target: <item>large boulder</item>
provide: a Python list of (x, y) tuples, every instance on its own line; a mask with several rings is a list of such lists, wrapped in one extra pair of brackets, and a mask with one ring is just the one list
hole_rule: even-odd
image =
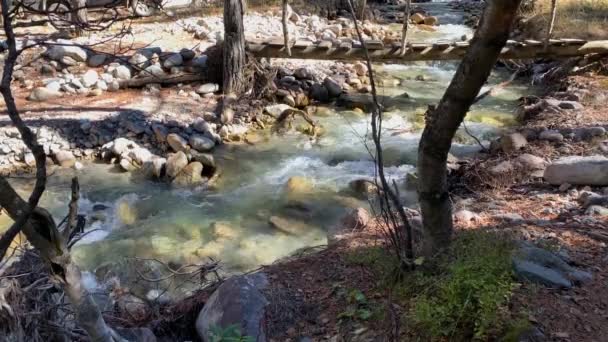
[(57, 164), (63, 167), (72, 167), (76, 164), (76, 159), (74, 155), (71, 151), (56, 151), (54, 155)]
[(592, 274), (572, 266), (565, 260), (561, 257), (546, 250), (534, 246), (528, 243), (522, 243), (515, 252), (512, 259), (515, 274), (521, 279), (555, 288), (569, 288), (576, 284), (580, 284), (588, 282), (592, 279)]
[(553, 162), (545, 168), (544, 176), (545, 180), (551, 184), (555, 185), (559, 185), (567, 183), (573, 185), (608, 186), (608, 158), (596, 155), (584, 157), (574, 156), (561, 158)]
[(179, 172), (171, 184), (182, 187), (194, 186), (203, 183), (202, 170), (203, 172), (203, 165), (199, 162), (191, 162)]
[(171, 155), (167, 158), (166, 165), (166, 176), (172, 179), (176, 177), (188, 164), (188, 159), (185, 153), (181, 151)]
[(263, 292), (269, 283), (266, 275), (261, 272), (238, 276), (230, 278), (220, 285), (207, 301), (196, 321), (196, 331), (203, 342), (216, 341), (212, 337), (212, 329), (217, 328), (224, 329), (236, 325), (243, 336), (251, 337), (256, 342), (266, 341), (265, 323), (266, 307), (269, 303)]
[(74, 43), (68, 40), (61, 40), (61, 39), (57, 41), (56, 45), (51, 45), (46, 52), (48, 58), (56, 61), (60, 61), (65, 60), (65, 57), (68, 57), (72, 59), (77, 62), (87, 62), (87, 51), (79, 46), (74, 45)]

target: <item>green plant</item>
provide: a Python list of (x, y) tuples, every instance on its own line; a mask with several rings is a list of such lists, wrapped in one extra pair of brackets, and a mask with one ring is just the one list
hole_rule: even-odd
[(428, 333), (432, 338), (447, 338), (451, 340), (460, 340), (483, 339), (502, 328), (499, 323), (507, 312), (506, 304), (508, 303), (514, 284), (512, 276), (510, 256), (513, 247), (511, 240), (495, 234), (476, 231), (460, 233), (447, 254), (435, 267), (434, 273), (411, 278), (417, 283), (407, 291), (411, 294), (419, 291), (412, 304), (412, 319), (420, 326), (420, 331)]
[(366, 297), (361, 291), (354, 289), (356, 290), (352, 290), (348, 293), (347, 300), (349, 304), (346, 310), (338, 315), (338, 318), (342, 320), (347, 319), (363, 320), (364, 321), (370, 319), (373, 315), (373, 313)]
[(230, 325), (229, 327), (223, 328), (219, 326), (215, 326), (211, 327), (210, 331), (209, 336), (211, 342), (255, 342), (254, 338), (250, 336), (246, 336), (242, 335), (239, 329), (238, 325)]

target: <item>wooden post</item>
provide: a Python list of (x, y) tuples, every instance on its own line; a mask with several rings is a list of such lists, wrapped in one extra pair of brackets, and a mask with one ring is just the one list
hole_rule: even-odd
[(244, 92), (245, 88), (243, 72), (246, 62), (245, 43), (243, 17), (245, 5), (243, 0), (224, 0), (224, 28), (225, 32), (224, 36), (223, 55), (223, 91), (225, 95), (232, 94), (237, 95)]
[(547, 33), (544, 44), (544, 50), (546, 51), (548, 48), (554, 26), (554, 24), (556, 17), (557, 4), (557, 0), (552, 0), (550, 18), (547, 29)]
[(404, 17), (402, 33), (401, 48), (401, 55), (405, 54), (407, 50), (407, 42), (408, 24), (410, 19), (411, 13), (411, 0), (407, 0), (405, 5), (404, 12)]
[(284, 45), (288, 56), (291, 56), (291, 47), (289, 43), (289, 38), (288, 19), (289, 21), (288, 14), (288, 0), (283, 0), (282, 5), (282, 21), (284, 40)]

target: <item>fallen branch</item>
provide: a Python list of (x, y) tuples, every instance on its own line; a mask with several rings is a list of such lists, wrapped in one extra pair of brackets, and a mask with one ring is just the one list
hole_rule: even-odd
[(134, 78), (127, 80), (123, 80), (119, 82), (121, 88), (140, 88), (145, 86), (148, 84), (154, 84), (169, 85), (181, 83), (195, 82), (199, 81), (203, 81), (208, 80), (206, 76), (202, 74), (179, 74), (181, 75), (155, 76), (149, 76), (138, 78)]

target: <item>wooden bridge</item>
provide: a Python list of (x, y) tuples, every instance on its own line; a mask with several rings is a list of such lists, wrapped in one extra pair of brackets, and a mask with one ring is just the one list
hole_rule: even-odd
[[(291, 46), (291, 56), (287, 55), (282, 38), (270, 41), (247, 41), (247, 50), (257, 57), (332, 60), (362, 60), (366, 57), (363, 46), (346, 40), (322, 41), (317, 43), (308, 41), (294, 41)], [(431, 43), (409, 43), (405, 54), (401, 55), (401, 44), (397, 42), (386, 44), (381, 41), (370, 40), (366, 42), (371, 59), (378, 62), (386, 62), (395, 63), (411, 61), (440, 60), (457, 60), (462, 58), (470, 44), (469, 41), (454, 42), (450, 41), (439, 41)], [(544, 42), (533, 40), (515, 41), (509, 40), (500, 55), (500, 59), (528, 59), (548, 57), (555, 58), (566, 58), (591, 54), (608, 53), (608, 40), (598, 41), (589, 41), (577, 39), (552, 39), (545, 50)]]

